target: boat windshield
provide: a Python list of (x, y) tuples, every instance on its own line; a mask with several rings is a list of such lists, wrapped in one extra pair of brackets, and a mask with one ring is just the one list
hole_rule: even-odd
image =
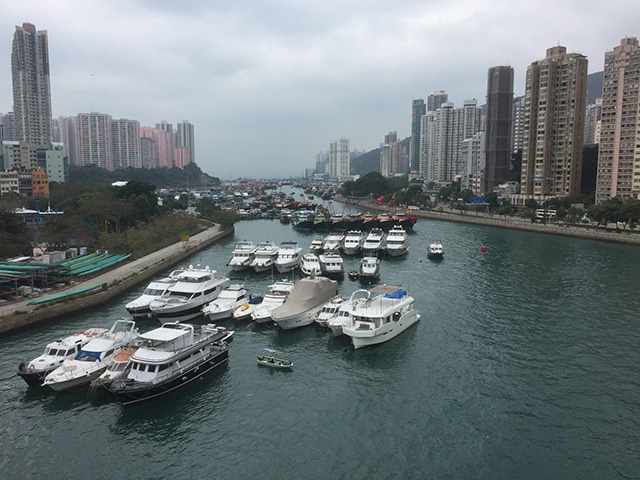
[(75, 360), (87, 362), (93, 362), (100, 361), (100, 358), (101, 352), (93, 352), (81, 350), (77, 355), (76, 354)]

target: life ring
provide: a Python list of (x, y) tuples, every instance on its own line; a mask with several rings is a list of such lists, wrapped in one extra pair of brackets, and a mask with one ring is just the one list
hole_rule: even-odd
[(29, 371), (32, 372), (36, 369), (35, 368), (34, 365), (30, 365), (29, 367)]

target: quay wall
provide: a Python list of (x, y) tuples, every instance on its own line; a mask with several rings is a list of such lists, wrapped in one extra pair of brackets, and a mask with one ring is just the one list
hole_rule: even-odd
[(174, 265), (223, 238), (234, 233), (234, 227), (224, 229), (214, 226), (192, 237), (188, 243), (178, 243), (165, 248), (139, 259), (121, 266), (97, 277), (75, 284), (64, 290), (58, 290), (50, 294), (57, 294), (62, 293), (66, 290), (74, 290), (87, 286), (101, 284), (103, 288), (59, 302), (34, 306), (26, 306), (28, 300), (1, 306), (0, 311), (0, 335), (5, 335), (16, 330), (23, 329), (35, 324), (53, 320), (101, 305), (109, 301), (140, 283), (147, 280), (170, 266)]

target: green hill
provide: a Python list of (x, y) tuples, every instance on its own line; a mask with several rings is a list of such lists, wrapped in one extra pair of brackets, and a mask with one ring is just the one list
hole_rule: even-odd
[[(370, 172), (380, 172), (380, 158), (381, 148), (376, 148), (351, 161), (351, 175), (364, 175)], [(401, 145), (409, 152), (410, 140), (410, 136), (401, 141)]]

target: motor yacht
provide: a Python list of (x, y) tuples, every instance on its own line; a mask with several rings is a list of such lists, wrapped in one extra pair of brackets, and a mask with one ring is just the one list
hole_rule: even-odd
[(323, 248), (323, 252), (339, 252), (342, 248), (345, 235), (340, 232), (332, 232), (324, 239)]
[(136, 345), (131, 347), (125, 347), (119, 350), (114, 357), (110, 366), (97, 378), (91, 382), (91, 388), (103, 387), (108, 390), (113, 381), (126, 375), (130, 368), (130, 357), (137, 351), (138, 347)]
[(336, 316), (340, 307), (346, 299), (340, 296), (336, 296), (324, 304), (316, 317), (315, 322), (319, 325), (323, 327), (328, 327), (327, 322)]
[(317, 254), (322, 252), (323, 248), (324, 241), (324, 237), (320, 236), (315, 236), (312, 241), (309, 248), (310, 253), (314, 253)]
[(407, 253), (408, 249), (408, 245), (407, 234), (405, 230), (400, 225), (396, 225), (388, 232), (386, 240), (386, 252), (390, 257), (394, 257), (401, 256)]
[(385, 241), (384, 232), (379, 228), (373, 228), (369, 233), (363, 243), (362, 249), (365, 255), (377, 255), (383, 251), (385, 247)]
[(365, 281), (374, 281), (379, 278), (380, 274), (380, 260), (376, 257), (365, 256), (361, 260), (358, 273), (359, 273), (359, 279)]
[[(349, 312), (352, 304), (360, 298), (369, 298), (372, 294), (369, 290), (360, 289), (353, 292), (351, 296), (340, 304), (337, 310), (333, 316), (327, 319), (326, 326), (331, 330), (334, 337), (338, 337), (343, 335), (343, 324), (347, 322), (349, 318)], [(378, 287), (374, 287), (374, 291)]]
[(141, 335), (141, 346), (130, 358), (131, 368), (127, 376), (116, 380), (111, 385), (110, 390), (124, 406), (153, 398), (165, 394), (201, 377), (228, 359), (228, 348), (226, 342), (233, 333), (221, 327), (209, 324), (198, 327), (189, 324), (173, 323), (165, 323), (163, 326)]
[(17, 374), (29, 385), (41, 385), (47, 375), (60, 366), (66, 360), (71, 360), (77, 355), (81, 348), (97, 335), (106, 332), (108, 329), (100, 328), (91, 328), (86, 330), (78, 332), (70, 336), (57, 340), (46, 345), (44, 353), (30, 361), (20, 363)]
[(252, 319), (257, 323), (265, 323), (271, 321), (271, 313), (278, 307), (283, 304), (293, 289), (294, 287), (294, 283), (287, 280), (281, 280), (269, 286), (269, 292), (263, 296), (263, 300), (260, 304), (255, 306), (251, 315)]
[(256, 249), (254, 258), (250, 265), (256, 273), (270, 271), (274, 265), (279, 249), (273, 242), (268, 241), (259, 243)]
[(349, 310), (349, 317), (343, 325), (343, 333), (351, 338), (353, 345), (355, 349), (377, 344), (390, 340), (404, 331), (420, 319), (414, 308), (414, 298), (404, 290), (394, 286), (381, 286), (368, 292), (368, 298), (363, 298), (353, 301)]
[(344, 241), (343, 248), (343, 252), (347, 255), (357, 255), (360, 251), (363, 241), (363, 233), (358, 230), (354, 230), (347, 232)]
[(203, 307), (202, 311), (205, 316), (211, 322), (226, 319), (231, 317), (235, 311), (247, 302), (249, 296), (247, 291), (242, 284), (232, 284), (222, 290), (216, 299)]
[(243, 320), (250, 319), (253, 312), (256, 306), (263, 302), (263, 296), (250, 296), (249, 300), (244, 304), (235, 310), (233, 314), (233, 320)]
[(322, 273), (322, 275), (329, 278), (338, 279), (344, 277), (344, 263), (342, 258), (339, 253), (335, 252), (326, 252), (326, 251), (318, 257)]
[(322, 274), (321, 266), (318, 258), (319, 257), (312, 253), (304, 255), (301, 258), (300, 270), (305, 276), (309, 276), (313, 275), (318, 276)]
[(177, 283), (179, 275), (185, 270), (182, 269), (174, 271), (167, 277), (153, 281), (147, 286), (142, 295), (135, 299), (125, 305), (125, 308), (133, 318), (143, 317), (147, 317), (151, 315), (150, 304), (155, 300), (165, 294), (169, 288)]
[(231, 266), (234, 271), (242, 271), (250, 267), (255, 255), (256, 248), (252, 241), (243, 240), (236, 243), (235, 247), (232, 253), (232, 258), (227, 262), (226, 266)]
[(443, 246), (440, 239), (432, 238), (429, 242), (427, 249), (427, 255), (429, 259), (442, 259), (444, 254)]
[(275, 266), (279, 273), (286, 273), (291, 271), (298, 266), (301, 260), (302, 252), (302, 248), (298, 246), (298, 243), (294, 241), (290, 241), (286, 242), (281, 242), (278, 255), (275, 261)]
[(271, 315), (275, 323), (284, 330), (291, 329), (311, 324), (322, 307), (329, 299), (335, 297), (338, 293), (338, 282), (324, 277), (311, 277), (304, 278), (296, 282), (291, 293), (282, 305), (276, 308)]
[(111, 329), (92, 338), (78, 353), (73, 360), (66, 360), (57, 368), (46, 376), (43, 384), (57, 391), (61, 391), (88, 384), (102, 374), (112, 362), (118, 350), (128, 344), (135, 342), (139, 334), (134, 321), (123, 319), (115, 322)]
[(179, 275), (177, 283), (169, 288), (166, 294), (150, 303), (151, 312), (162, 323), (169, 321), (185, 321), (196, 318), (202, 314), (202, 307), (216, 299), (224, 287), (229, 284), (229, 279), (223, 276), (217, 275), (215, 270), (211, 270), (208, 266), (204, 268), (195, 268), (191, 266)]

